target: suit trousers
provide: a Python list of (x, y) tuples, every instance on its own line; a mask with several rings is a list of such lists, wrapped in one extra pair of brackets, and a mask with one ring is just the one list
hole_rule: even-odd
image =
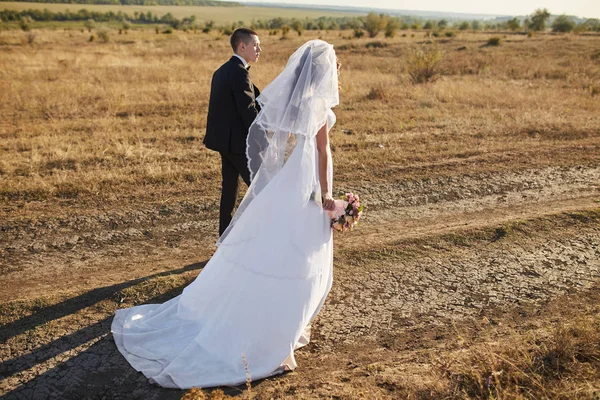
[(220, 152), (222, 163), (222, 186), (220, 204), (219, 233), (220, 237), (229, 225), (232, 219), (234, 213), (234, 209), (239, 190), (239, 177), (241, 176), (246, 185), (250, 186), (250, 174), (247, 163), (247, 159), (245, 154), (234, 154), (226, 152)]

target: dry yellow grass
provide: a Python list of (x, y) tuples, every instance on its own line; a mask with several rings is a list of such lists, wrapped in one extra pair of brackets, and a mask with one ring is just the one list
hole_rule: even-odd
[[(140, 200), (151, 194), (176, 192), (214, 196), (218, 189), (219, 169), (215, 155), (202, 147), (211, 73), (228, 58), (230, 51), (225, 37), (180, 33), (159, 36), (149, 31), (120, 35), (111, 30), (109, 43), (88, 43), (89, 34), (76, 31), (40, 31), (33, 46), (26, 45), (26, 32), (2, 32), (0, 131), (2, 143), (0, 150), (1, 198), (7, 211), (31, 201), (57, 202), (64, 198), (118, 200), (134, 196)], [(253, 70), (253, 80), (262, 88), (281, 71), (288, 56), (305, 40), (319, 36), (339, 46), (354, 44), (337, 53), (343, 63), (341, 105), (336, 109), (338, 124), (334, 131), (335, 160), (337, 179), (343, 182), (357, 177), (389, 180), (397, 167), (417, 163), (436, 163), (454, 159), (533, 151), (554, 147), (557, 142), (582, 154), (576, 157), (590, 158), (589, 146), (598, 146), (600, 106), (592, 91), (600, 85), (599, 61), (592, 56), (600, 41), (597, 37), (557, 36), (527, 38), (519, 35), (509, 38), (498, 48), (484, 48), (486, 34), (465, 34), (439, 45), (444, 54), (441, 81), (427, 85), (412, 85), (407, 78), (405, 61), (411, 46), (429, 46), (421, 33), (389, 40), (386, 48), (367, 49), (365, 45), (373, 40), (345, 40), (336, 32), (308, 32), (303, 36), (284, 40), (261, 33), (265, 54)], [(547, 164), (572, 155), (550, 154), (538, 162)], [(520, 159), (520, 163), (535, 162), (535, 158)], [(352, 131), (352, 135), (341, 134), (341, 130)]]

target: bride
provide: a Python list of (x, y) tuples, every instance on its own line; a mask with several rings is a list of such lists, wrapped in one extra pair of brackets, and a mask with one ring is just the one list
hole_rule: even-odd
[(309, 343), (310, 321), (318, 314), (332, 285), (333, 249), (329, 215), (325, 212), (336, 207), (332, 198), (332, 167), (328, 132), (336, 120), (331, 108), (339, 103), (337, 62), (333, 46), (321, 40), (312, 40), (300, 47), (290, 58), (283, 72), (265, 89), (257, 100), (261, 106), (261, 111), (249, 130), (247, 141), (247, 153), (252, 182), (229, 227), (218, 240), (219, 247), (198, 277), (178, 296), (162, 304), (149, 304), (118, 310), (112, 323), (112, 332), (118, 349), (134, 368), (159, 385), (172, 388), (211, 387), (225, 385), (238, 385), (246, 382), (248, 370), (252, 381), (296, 368), (294, 350)]

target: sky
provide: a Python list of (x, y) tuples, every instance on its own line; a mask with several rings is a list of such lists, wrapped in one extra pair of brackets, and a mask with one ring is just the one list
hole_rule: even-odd
[[(600, 0), (504, 0), (492, 1), (454, 0), (450, 1), (445, 0), (341, 0), (250, 0), (257, 2), (287, 4), (300, 4), (369, 7), (388, 9), (394, 9), (428, 11), (438, 11), (483, 14), (506, 15), (528, 15), (538, 8), (546, 8), (553, 14), (567, 14), (585, 18), (600, 18)], [(244, 2), (249, 0), (238, 0)]]

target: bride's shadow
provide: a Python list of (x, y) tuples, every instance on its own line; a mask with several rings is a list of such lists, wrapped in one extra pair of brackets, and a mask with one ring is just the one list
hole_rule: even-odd
[[(26, 376), (36, 376), (8, 392), (4, 392), (0, 385), (0, 395), (4, 395), (3, 399), (46, 399), (50, 398), (73, 399), (178, 399), (184, 394), (183, 390), (165, 389), (149, 384), (147, 379), (140, 373), (134, 370), (118, 351), (109, 332), (113, 316), (111, 315), (106, 318), (72, 333), (60, 337), (28, 353), (9, 359), (4, 359), (0, 364), (0, 381), (11, 384), (5, 380), (18, 373), (27, 371)], [(0, 342), (4, 343), (11, 338), (110, 298), (122, 290), (153, 278), (203, 269), (207, 261), (188, 265), (179, 269), (155, 274), (119, 284), (94, 289), (81, 295), (42, 309), (31, 315), (5, 325), (0, 328)], [(161, 303), (180, 294), (185, 285), (182, 285), (149, 300), (146, 303)], [(229, 395), (241, 394), (246, 387), (238, 388), (221, 388)], [(91, 342), (94, 343), (84, 350), (77, 348)], [(49, 369), (44, 363), (50, 359), (52, 363)], [(65, 355), (66, 362), (60, 362), (61, 355)]]

